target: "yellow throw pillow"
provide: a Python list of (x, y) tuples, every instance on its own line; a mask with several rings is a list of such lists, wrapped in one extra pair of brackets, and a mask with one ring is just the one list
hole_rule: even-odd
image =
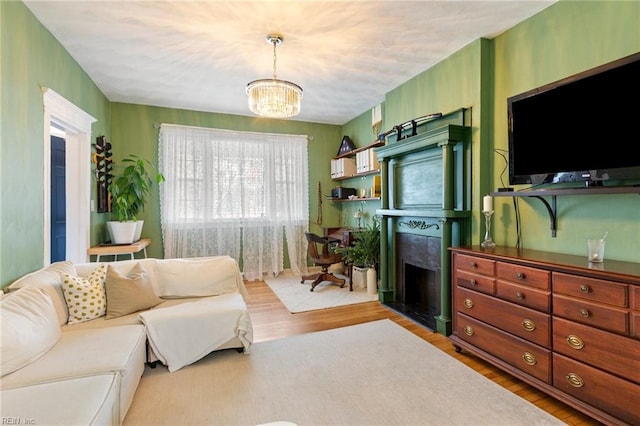
[(152, 284), (149, 275), (142, 265), (138, 262), (126, 276), (112, 267), (108, 267), (105, 285), (107, 302), (106, 320), (107, 320), (154, 307), (163, 301), (154, 292)]
[(78, 323), (91, 320), (105, 315), (106, 311), (106, 298), (104, 289), (104, 285), (106, 276), (107, 264), (100, 264), (95, 270), (90, 273), (88, 277), (81, 277), (72, 275), (66, 273), (62, 274), (62, 285), (63, 291), (69, 312), (69, 317), (68, 324)]

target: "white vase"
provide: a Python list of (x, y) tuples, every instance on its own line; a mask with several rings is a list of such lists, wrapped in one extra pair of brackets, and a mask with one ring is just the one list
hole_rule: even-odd
[(366, 276), (367, 288), (367, 292), (372, 295), (377, 294), (377, 274), (375, 268), (371, 267), (372, 268), (368, 268)]
[(131, 244), (134, 239), (134, 235), (137, 227), (136, 222), (130, 221), (123, 222), (115, 221), (108, 221), (107, 226), (111, 240), (111, 243), (116, 244)]
[(363, 289), (367, 289), (367, 272), (368, 268), (364, 268), (353, 266), (351, 274), (352, 285), (354, 289), (362, 288)]

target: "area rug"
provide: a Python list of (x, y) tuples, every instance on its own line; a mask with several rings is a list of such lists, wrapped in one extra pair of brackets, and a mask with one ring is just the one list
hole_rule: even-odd
[(163, 365), (145, 371), (123, 425), (256, 425), (272, 422), (291, 422), (300, 426), (323, 425), (492, 425), (564, 425), (561, 421), (488, 379), (390, 320), (389, 319), (258, 343), (253, 346), (250, 355), (231, 350), (214, 352), (196, 363), (170, 374)]
[(345, 286), (341, 289), (339, 285), (326, 281), (319, 284), (315, 287), (313, 292), (310, 291), (312, 281), (306, 281), (302, 285), (300, 276), (293, 275), (290, 270), (285, 270), (277, 277), (264, 280), (291, 313), (296, 313), (354, 304), (378, 300), (377, 294), (372, 295), (367, 293), (366, 289), (354, 287), (353, 291), (349, 291), (349, 279), (343, 275), (339, 274), (334, 275), (347, 280)]

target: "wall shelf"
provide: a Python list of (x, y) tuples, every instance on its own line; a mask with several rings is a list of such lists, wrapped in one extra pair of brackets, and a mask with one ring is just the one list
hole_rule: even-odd
[(377, 169), (376, 170), (372, 170), (370, 171), (353, 174), (352, 175), (335, 178), (332, 178), (333, 181), (340, 181), (354, 178), (358, 177), (362, 177), (375, 174), (379, 174), (381, 170)]
[(386, 143), (383, 141), (378, 141), (369, 145), (361, 147), (335, 157), (332, 159), (337, 159), (349, 157), (352, 157), (359, 152), (372, 148), (382, 146)]
[[(558, 195), (601, 195), (624, 194), (640, 194), (640, 186), (622, 186), (610, 187), (604, 186), (580, 188), (568, 188), (540, 189), (516, 191), (502, 191), (490, 193), (495, 197), (522, 197), (535, 198), (541, 201), (546, 208), (548, 212), (550, 220), (550, 225), (552, 237), (556, 237), (557, 231), (557, 201), (556, 199)], [(551, 201), (550, 203), (543, 197), (550, 197)]]
[(336, 202), (352, 202), (363, 201), (376, 200), (380, 200), (380, 197), (364, 197), (366, 198), (342, 199), (338, 199), (330, 198), (331, 201)]

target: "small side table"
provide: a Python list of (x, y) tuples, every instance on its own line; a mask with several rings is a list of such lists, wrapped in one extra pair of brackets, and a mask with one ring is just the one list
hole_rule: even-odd
[(143, 251), (145, 259), (147, 256), (146, 249), (151, 243), (151, 239), (141, 239), (130, 244), (99, 245), (89, 248), (87, 252), (89, 256), (94, 255), (96, 256), (96, 262), (100, 262), (100, 257), (106, 255), (110, 255), (114, 256), (114, 261), (117, 260), (117, 255), (122, 255), (129, 254), (131, 259), (134, 260), (134, 254)]

